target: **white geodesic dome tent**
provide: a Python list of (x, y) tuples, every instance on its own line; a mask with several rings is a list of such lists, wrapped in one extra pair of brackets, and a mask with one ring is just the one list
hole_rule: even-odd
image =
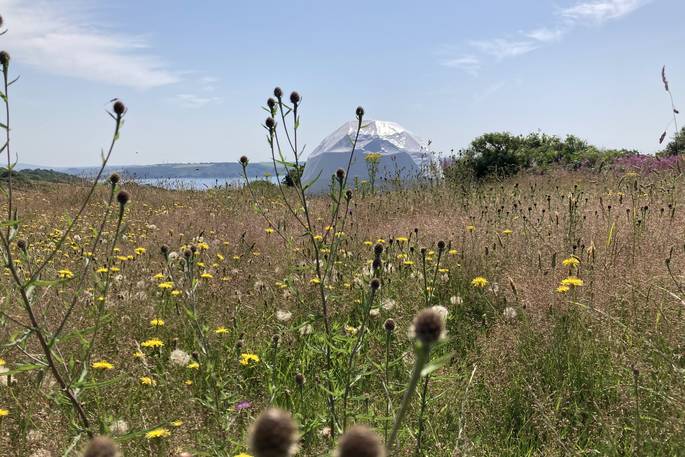
[[(433, 169), (433, 154), (428, 149), (428, 142), (424, 141), (394, 122), (371, 120), (363, 121), (354, 155), (350, 166), (347, 183), (349, 188), (358, 183), (369, 180), (369, 164), (365, 157), (369, 154), (380, 154), (375, 179), (377, 188), (386, 188), (393, 184), (406, 183), (429, 176)], [(307, 159), (302, 179), (304, 186), (314, 181), (307, 190), (312, 193), (323, 193), (328, 192), (337, 169), (346, 169), (349, 161), (354, 139), (359, 121), (349, 121), (325, 138), (312, 152)]]

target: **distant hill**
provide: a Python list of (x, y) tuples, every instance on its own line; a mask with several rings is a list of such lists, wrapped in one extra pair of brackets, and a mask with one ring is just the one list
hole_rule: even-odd
[[(18, 171), (13, 171), (12, 176), (13, 181), (18, 184), (22, 184), (35, 182), (52, 183), (71, 183), (83, 181), (82, 179), (76, 176), (69, 174), (52, 170), (42, 169), (30, 169), (24, 168)], [(8, 172), (5, 170), (0, 173), (0, 180), (4, 182), (8, 177)]]
[[(222, 162), (218, 163), (181, 163), (141, 165), (107, 166), (106, 173), (116, 172), (129, 179), (189, 178), (236, 178), (242, 176), (242, 168), (240, 164), (235, 162)], [(273, 164), (268, 162), (249, 163), (248, 172), (249, 177), (260, 177), (274, 174)], [(100, 167), (69, 167), (67, 168), (57, 168), (58, 171), (72, 175), (83, 177), (89, 177), (95, 175)], [(284, 173), (281, 167), (279, 174)]]

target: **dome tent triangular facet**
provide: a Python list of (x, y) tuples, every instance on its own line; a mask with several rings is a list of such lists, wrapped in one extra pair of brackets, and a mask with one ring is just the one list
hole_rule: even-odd
[[(403, 184), (427, 175), (432, 159), (432, 153), (427, 149), (428, 144), (395, 122), (370, 120), (363, 121), (358, 140), (349, 171), (347, 183), (348, 187), (353, 187), (357, 183), (370, 180), (368, 154), (377, 154), (376, 171), (376, 188), (387, 188), (394, 184)], [(324, 139), (312, 152), (307, 159), (302, 179), (303, 185), (310, 185), (307, 192), (316, 193), (324, 193), (329, 191), (333, 176), (339, 168), (346, 169), (349, 161), (358, 125), (358, 121), (351, 121), (344, 124)]]

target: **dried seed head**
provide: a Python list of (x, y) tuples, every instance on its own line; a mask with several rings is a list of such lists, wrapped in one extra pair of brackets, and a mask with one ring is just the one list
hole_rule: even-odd
[(297, 448), (298, 437), (297, 426), (289, 413), (279, 409), (271, 408), (262, 413), (260, 417), (256, 420), (251, 429), (249, 439), (249, 448), (251, 453), (256, 457), (290, 457), (296, 452)]
[(269, 130), (273, 130), (275, 126), (275, 122), (273, 118), (271, 117), (267, 117), (265, 121), (265, 125)]
[(305, 376), (301, 373), (297, 373), (295, 376), (295, 382), (298, 386), (302, 386), (305, 384), (306, 380)]
[(0, 63), (6, 71), (10, 61), (10, 56), (8, 52), (4, 51), (0, 51)]
[(249, 162), (249, 160), (247, 156), (243, 155), (244, 156), (241, 156), (239, 160), (241, 165), (246, 166)]
[(337, 179), (341, 182), (344, 180), (345, 174), (345, 170), (341, 168), (338, 168), (335, 174)]
[(107, 437), (100, 436), (94, 438), (89, 442), (83, 455), (85, 457), (117, 457), (119, 454), (117, 447), (113, 440)]
[(374, 246), (374, 254), (375, 256), (379, 256), (382, 254), (383, 250), (384, 249), (382, 244), (379, 243)]
[(119, 181), (120, 183), (120, 175), (116, 173), (112, 173), (109, 178), (109, 180), (112, 185), (116, 185)]
[(283, 94), (283, 92), (281, 88), (280, 87), (276, 87), (273, 93), (276, 98), (280, 100), (282, 98)]
[(160, 248), (160, 253), (161, 251), (162, 255), (166, 257), (168, 255), (169, 251), (169, 246), (165, 244), (162, 244)]
[(130, 195), (127, 191), (123, 190), (121, 190), (117, 195), (117, 200), (118, 202), (122, 207), (127, 204), (130, 200)]
[(353, 195), (352, 190), (348, 189), (345, 194), (345, 196), (348, 201), (351, 200), (351, 199)]
[(121, 116), (125, 113), (126, 109), (126, 108), (123, 102), (119, 100), (116, 100), (113, 105), (113, 110), (116, 115)]
[(382, 266), (382, 262), (380, 257), (378, 256), (376, 257), (375, 257), (372, 263), (372, 266), (373, 270), (377, 270), (381, 268)]
[(185, 251), (184, 249), (184, 257), (189, 258), (191, 257), (193, 253), (190, 249), (186, 249)]
[(267, 106), (271, 109), (275, 108), (276, 102), (273, 98), (269, 98), (267, 101)]
[(294, 105), (298, 105), (301, 100), (301, 98), (298, 92), (294, 91), (290, 94), (290, 102)]
[(368, 428), (363, 426), (356, 425), (352, 427), (343, 435), (338, 443), (335, 453), (335, 457), (385, 457), (385, 450), (378, 436)]
[(375, 291), (379, 289), (381, 285), (381, 283), (379, 279), (377, 278), (373, 278), (370, 283), (370, 285), (371, 289)]
[(427, 308), (419, 312), (414, 319), (412, 328), (414, 336), (422, 343), (428, 345), (435, 343), (442, 337), (444, 330), (444, 320), (440, 313), (433, 308)]
[(24, 239), (19, 239), (16, 243), (18, 249), (19, 249), (22, 251), (26, 251), (28, 244), (26, 240)]
[(396, 326), (395, 321), (391, 318), (389, 318), (385, 321), (384, 326), (385, 330), (389, 333), (394, 331)]
[(439, 251), (444, 251), (445, 247), (446, 247), (446, 243), (442, 240), (440, 240), (439, 242), (438, 240), (437, 246)]
[(362, 116), (363, 117), (365, 112), (364, 111), (363, 107), (359, 106), (356, 109), (356, 116), (361, 120)]

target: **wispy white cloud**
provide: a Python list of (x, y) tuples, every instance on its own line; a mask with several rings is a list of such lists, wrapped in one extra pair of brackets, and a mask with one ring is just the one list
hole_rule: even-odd
[(500, 59), (518, 56), (528, 53), (538, 48), (540, 45), (530, 40), (514, 40), (499, 38), (488, 40), (471, 41), (470, 44), (484, 53)]
[(207, 97), (195, 94), (189, 93), (176, 94), (178, 95), (173, 97), (172, 101), (181, 106), (187, 108), (201, 108), (207, 105), (221, 102), (221, 99), (218, 97)]
[(4, 45), (11, 52), (13, 59), (23, 62), (50, 73), (110, 84), (144, 89), (172, 84), (180, 80), (179, 75), (169, 70), (162, 60), (148, 51), (146, 42), (141, 38), (113, 32), (102, 26), (95, 27), (88, 11), (86, 3), (70, 1), (55, 2), (42, 0), (0, 0), (0, 8), (9, 32), (3, 37)]
[(635, 11), (646, 4), (650, 0), (597, 0), (582, 2), (561, 11), (561, 16), (579, 22), (590, 22), (600, 24), (610, 20), (619, 18)]
[[(471, 74), (476, 74), (488, 56), (500, 60), (521, 56), (561, 40), (576, 28), (586, 24), (601, 24), (614, 19), (618, 19), (631, 13), (654, 0), (581, 0), (573, 5), (558, 11), (555, 24), (522, 31), (504, 38), (500, 37), (481, 40), (471, 40), (467, 44), (474, 53), (454, 58), (450, 56), (457, 55), (453, 47), (451, 52), (444, 52), (439, 63), (444, 66), (461, 69)], [(451, 49), (443, 46), (443, 50)]]
[(563, 28), (553, 28), (541, 27), (522, 33), (526, 37), (542, 43), (549, 43), (553, 42), (558, 41), (563, 37), (566, 32)]
[(475, 76), (478, 72), (481, 64), (479, 59), (474, 56), (470, 55), (464, 55), (464, 56), (453, 58), (446, 58), (440, 61), (440, 64), (447, 67), (460, 69), (466, 71), (466, 72)]

